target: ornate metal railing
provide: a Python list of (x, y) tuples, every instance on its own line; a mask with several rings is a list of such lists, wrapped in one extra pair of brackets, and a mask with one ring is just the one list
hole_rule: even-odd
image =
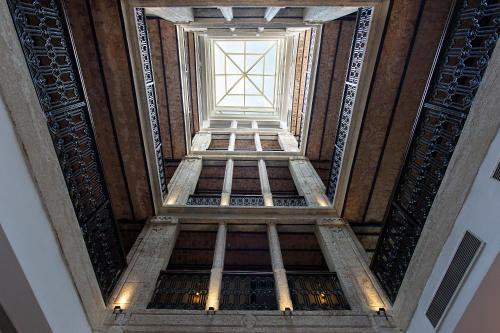
[(274, 276), (272, 272), (223, 272), (222, 287), (220, 298), (220, 310), (278, 310), (278, 306), (276, 296)]
[(259, 195), (231, 195), (230, 198), (230, 206), (264, 206), (264, 201), (263, 196)]
[(219, 195), (190, 195), (186, 204), (186, 205), (197, 206), (220, 206), (221, 202), (221, 196)]
[(68, 27), (60, 1), (25, 1), (7, 0), (8, 4), (42, 110), (46, 118), (47, 124), (67, 187), (103, 297), (108, 298), (126, 263), (118, 232), (116, 226), (93, 131), (92, 119), (76, 60)]
[(373, 9), (371, 8), (362, 8), (358, 10), (357, 20), (350, 58), (348, 70), (344, 87), (341, 109), (337, 132), (334, 146), (329, 178), (326, 190), (327, 197), (333, 202), (337, 189), (338, 179), (340, 172), (351, 121), (359, 81), (371, 22)]
[(273, 195), (272, 197), (274, 206), (293, 207), (303, 207), (307, 206), (307, 202), (303, 196), (289, 196), (277, 195)]
[(372, 268), (391, 300), (394, 301), (404, 277), (427, 217), (459, 138), (473, 100), (498, 38), (500, 30), (500, 6), (497, 1), (457, 1), (447, 31), (441, 50), (430, 80), (406, 157), (387, 215), (384, 228), (373, 259)]
[(154, 309), (170, 309), (193, 310), (204, 310), (208, 294), (208, 288), (210, 276), (210, 272), (184, 271), (162, 271), (157, 280), (156, 287), (150, 302), (147, 308)]
[(336, 273), (324, 272), (287, 272), (288, 284), (293, 305), (295, 310), (349, 310), (350, 308), (342, 290)]

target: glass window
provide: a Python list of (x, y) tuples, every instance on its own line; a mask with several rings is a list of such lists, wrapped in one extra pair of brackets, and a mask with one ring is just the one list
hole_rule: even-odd
[(214, 40), (213, 49), (214, 96), (216, 108), (228, 108), (251, 109), (255, 111), (268, 111), (276, 107), (276, 91), (277, 61), (279, 41), (266, 39), (264, 40)]

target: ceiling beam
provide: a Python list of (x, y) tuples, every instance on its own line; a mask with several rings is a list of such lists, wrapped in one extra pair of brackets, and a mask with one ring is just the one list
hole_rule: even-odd
[(329, 6), (324, 7), (322, 6), (318, 6), (316, 7), (306, 7), (304, 13), (304, 18), (303, 18), (305, 22), (324, 22), (331, 21), (350, 14), (357, 11), (359, 7), (351, 7)]
[(269, 22), (276, 16), (280, 9), (285, 8), (283, 7), (267, 7), (265, 13), (264, 18)]
[(194, 17), (192, 7), (146, 7), (146, 15), (151, 16), (156, 16), (171, 22), (194, 22)]
[(232, 21), (233, 17), (233, 11), (232, 7), (218, 7), (218, 8), (221, 12), (225, 19), (225, 20), (229, 22)]

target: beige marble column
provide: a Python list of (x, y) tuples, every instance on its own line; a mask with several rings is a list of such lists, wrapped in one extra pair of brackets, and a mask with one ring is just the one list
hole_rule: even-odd
[(230, 135), (228, 147), (228, 151), (234, 151), (235, 147), (236, 134), (235, 133), (231, 133)]
[(289, 163), (289, 167), (296, 187), (300, 195), (303, 195), (309, 207), (326, 207), (330, 205), (329, 201), (325, 193), (326, 189), (325, 186), (314, 168), (308, 159), (304, 157), (291, 157)]
[(382, 307), (390, 311), (391, 306), (384, 292), (369, 267), (365, 258), (362, 254), (363, 248), (348, 225), (343, 219), (331, 218), (331, 219), (319, 219), (316, 224), (316, 234), (324, 256), (328, 266), (331, 271), (335, 271), (341, 283), (343, 291), (347, 298), (351, 308), (360, 310), (371, 311), (376, 311)]
[(197, 133), (194, 137), (192, 143), (191, 150), (194, 152), (202, 151), (206, 151), (208, 148), (210, 144), (211, 140), (211, 133)]
[(194, 193), (202, 167), (202, 158), (199, 156), (190, 156), (183, 159), (177, 168), (173, 176), (168, 185), (169, 192), (165, 202), (169, 205), (185, 205), (190, 195)]
[(224, 264), (225, 251), (226, 245), (226, 238), (227, 228), (225, 223), (220, 223), (218, 229), (215, 248), (212, 268), (210, 277), (208, 295), (206, 305), (206, 311), (211, 307), (215, 310), (219, 310), (219, 305), (220, 295), (222, 283), (222, 276)]
[(269, 223), (268, 226), (268, 235), (270, 255), (271, 255), (272, 267), (274, 275), (279, 309), (283, 311), (287, 308), (293, 310), (293, 306), (290, 295), (289, 290), (286, 274), (283, 263), (280, 246), (279, 239), (275, 223)]
[(129, 313), (132, 309), (142, 310), (146, 309), (155, 287), (157, 278), (162, 270), (166, 269), (169, 259), (174, 247), (179, 228), (176, 218), (164, 216), (155, 216), (144, 227), (130, 252), (129, 264), (117, 286), (111, 300), (110, 307), (119, 306)]
[(260, 139), (260, 135), (259, 133), (255, 133), (254, 135), (254, 139), (256, 151), (261, 151), (263, 150), (262, 147)]
[(223, 187), (221, 195), (221, 206), (228, 206), (230, 202), (230, 198), (232, 186), (234, 163), (235, 162), (231, 158), (226, 161), (226, 165), (224, 178)]
[(282, 149), (287, 152), (299, 152), (298, 143), (294, 136), (289, 132), (285, 132), (287, 133), (279, 133), (278, 136), (278, 141)]
[(267, 206), (273, 206), (272, 194), (271, 191), (267, 173), (266, 165), (264, 160), (260, 159), (258, 162), (259, 175), (261, 187), (261, 191), (264, 199), (264, 205)]

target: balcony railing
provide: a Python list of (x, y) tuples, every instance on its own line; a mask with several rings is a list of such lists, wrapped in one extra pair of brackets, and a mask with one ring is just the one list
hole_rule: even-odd
[(210, 276), (210, 272), (172, 271), (162, 271), (159, 275), (153, 295), (148, 307), (152, 309), (170, 309), (193, 310), (204, 310), (208, 294), (208, 288)]
[(340, 283), (336, 274), (328, 272), (287, 272), (288, 285), (293, 305), (295, 310), (304, 310), (308, 311), (315, 310), (349, 310), (350, 308), (341, 288)]
[(195, 206), (220, 206), (221, 202), (221, 196), (216, 194), (217, 195), (209, 195), (211, 194), (203, 195), (199, 195), (193, 194), (195, 195), (190, 195), (186, 204), (186, 205)]
[(275, 286), (274, 276), (272, 272), (224, 272), (222, 280), (222, 288), (220, 298), (220, 310), (278, 310)]
[(264, 200), (262, 195), (231, 195), (230, 198), (230, 205), (233, 206), (264, 206)]
[(278, 195), (274, 195), (273, 193), (273, 198), (272, 196), (274, 206), (289, 207), (303, 207), (307, 206), (307, 202), (303, 196), (298, 196)]

